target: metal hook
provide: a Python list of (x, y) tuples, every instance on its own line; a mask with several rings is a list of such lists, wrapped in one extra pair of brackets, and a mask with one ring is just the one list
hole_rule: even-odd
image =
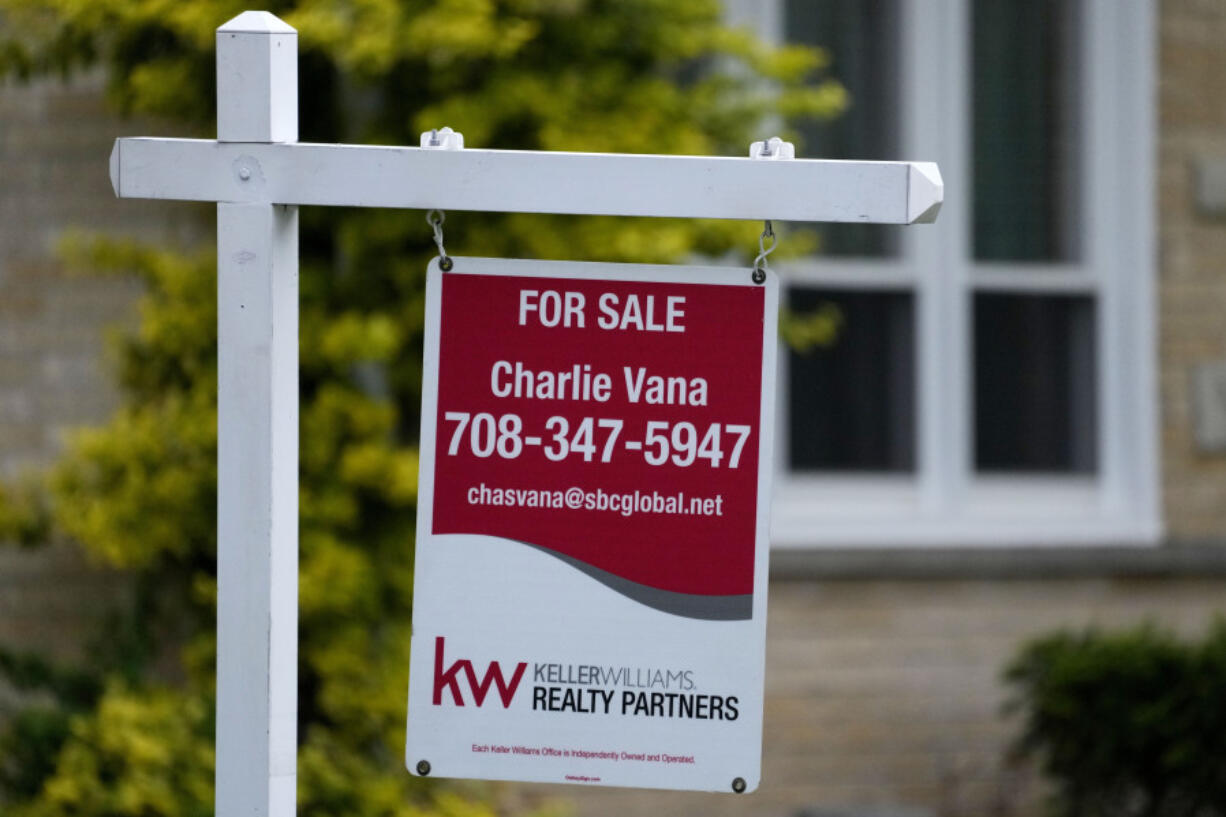
[[(759, 255), (754, 259), (752, 279), (755, 284), (762, 284), (766, 280), (767, 257), (776, 247), (778, 243), (770, 220), (765, 220), (764, 229), (759, 239)], [(767, 239), (771, 239), (770, 247), (765, 246)]]
[(426, 221), (433, 229), (433, 239), (439, 251), (440, 267), (443, 271), (450, 271), (453, 266), (453, 261), (447, 254), (444, 247), (442, 227), (445, 221), (445, 211), (432, 209), (427, 212)]

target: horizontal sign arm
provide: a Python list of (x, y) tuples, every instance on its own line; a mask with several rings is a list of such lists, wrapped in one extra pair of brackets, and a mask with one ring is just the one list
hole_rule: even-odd
[(117, 139), (109, 163), (112, 184), (118, 197), (228, 202), (573, 214), (902, 224), (934, 221), (943, 199), (943, 182), (934, 163), (845, 161), (795, 159), (774, 161), (744, 158), (463, 149), (457, 150), (299, 143), (267, 144), (155, 138)]

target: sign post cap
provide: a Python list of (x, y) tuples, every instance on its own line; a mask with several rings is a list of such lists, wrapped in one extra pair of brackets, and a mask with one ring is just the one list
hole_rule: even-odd
[(934, 223), (943, 203), (944, 186), (942, 177), (936, 162), (913, 162), (908, 165), (908, 180), (907, 223)]
[(225, 23), (217, 29), (218, 33), (226, 33), (230, 34), (243, 33), (270, 34), (297, 34), (296, 29), (268, 11), (244, 11)]

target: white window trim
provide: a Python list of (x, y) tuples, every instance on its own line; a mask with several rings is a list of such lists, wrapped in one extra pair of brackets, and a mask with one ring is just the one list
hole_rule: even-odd
[[(916, 303), (917, 471), (907, 475), (801, 475), (787, 471), (787, 419), (781, 414), (771, 538), (777, 548), (927, 546), (1153, 545), (1162, 537), (1156, 376), (1154, 164), (1156, 22), (1153, 0), (1085, 0), (1081, 33), (1083, 226), (1080, 263), (1046, 267), (976, 264), (970, 256), (970, 0), (901, 0), (902, 157), (938, 161), (945, 181), (945, 203), (937, 225), (904, 228), (898, 258), (868, 261), (821, 258), (777, 266), (785, 281), (837, 287), (911, 289)], [(1098, 472), (1092, 476), (977, 476), (972, 466), (971, 311), (969, 300), (975, 291), (1090, 293), (1096, 300)], [(781, 5), (760, 14), (765, 36), (778, 39)], [(787, 384), (786, 355), (781, 354), (780, 384)]]

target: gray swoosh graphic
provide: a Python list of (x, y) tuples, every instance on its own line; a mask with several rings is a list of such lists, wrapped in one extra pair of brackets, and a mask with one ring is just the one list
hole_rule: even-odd
[(748, 620), (752, 618), (753, 595), (749, 594), (714, 596), (676, 592), (650, 587), (597, 568), (578, 559), (530, 542), (507, 539), (538, 550), (562, 561), (624, 596), (654, 609), (678, 616), (696, 619), (720, 621)]

